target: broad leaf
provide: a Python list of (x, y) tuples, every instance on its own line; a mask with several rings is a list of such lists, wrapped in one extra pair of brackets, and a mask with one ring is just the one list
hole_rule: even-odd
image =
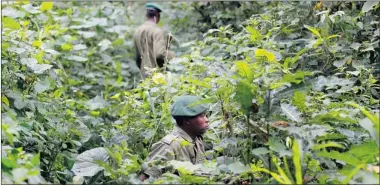
[(91, 110), (101, 109), (102, 108), (106, 107), (109, 103), (99, 96), (96, 96), (96, 97), (90, 100), (85, 103), (87, 107)]
[(91, 177), (95, 175), (99, 172), (105, 168), (99, 166), (96, 162), (96, 161), (100, 161), (105, 162), (107, 161), (109, 157), (108, 153), (106, 149), (101, 147), (97, 148), (91, 149), (84, 152), (80, 154), (76, 157), (74, 165), (72, 169), (72, 170), (76, 176), (80, 176)]
[(363, 6), (362, 8), (362, 12), (365, 13), (371, 10), (373, 10), (371, 9), (379, 3), (379, 1), (366, 1)]
[(5, 17), (2, 19), (3, 27), (4, 28), (8, 28), (13, 30), (17, 30), (21, 28), (20, 24), (13, 19), (14, 18), (9, 17)]
[(291, 120), (296, 122), (299, 123), (303, 121), (301, 117), (302, 114), (297, 110), (297, 108), (289, 104), (282, 103), (281, 105), (281, 109), (282, 111), (286, 116), (287, 117)]
[(250, 171), (250, 168), (249, 167), (244, 165), (240, 162), (236, 162), (232, 163), (228, 165), (228, 169), (233, 173), (235, 174), (239, 174)]
[(263, 147), (259, 147), (261, 148), (257, 148), (252, 150), (252, 154), (259, 155), (266, 154), (270, 152), (267, 148)]
[(46, 78), (42, 81), (38, 81), (35, 85), (34, 88), (36, 93), (41, 93), (49, 89), (50, 87), (50, 82), (48, 78)]
[(252, 94), (251, 89), (249, 85), (248, 84), (241, 81), (241, 82), (238, 83), (236, 87), (236, 93), (234, 98), (237, 102), (241, 104), (242, 108), (248, 111), (250, 107), (252, 104), (252, 100), (254, 97), (253, 92)]
[(268, 51), (264, 49), (257, 49), (255, 52), (255, 56), (258, 58), (263, 58), (263, 57), (270, 62), (275, 62), (276, 60), (275, 55), (271, 52)]
[(238, 74), (242, 77), (244, 77), (248, 79), (250, 81), (252, 80), (254, 76), (253, 71), (252, 71), (247, 63), (243, 61), (240, 61), (235, 63)]
[(42, 2), (40, 9), (42, 11), (51, 10), (53, 6), (53, 2)]
[(356, 165), (357, 165), (361, 164), (360, 160), (352, 155), (348, 153), (341, 153), (337, 151), (325, 152), (327, 151), (323, 151), (316, 154), (319, 155), (317, 156), (324, 157), (334, 159), (346, 162), (347, 164)]

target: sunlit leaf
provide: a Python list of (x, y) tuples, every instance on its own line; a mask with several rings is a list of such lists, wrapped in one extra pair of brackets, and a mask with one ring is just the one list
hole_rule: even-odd
[(276, 61), (275, 55), (271, 52), (268, 51), (264, 49), (258, 49), (255, 51), (255, 55), (258, 59), (259, 58), (265, 57), (269, 62), (273, 62)]
[(253, 71), (252, 71), (247, 63), (243, 61), (240, 61), (235, 63), (237, 71), (239, 75), (246, 78), (251, 81), (253, 78)]
[(344, 149), (344, 146), (338, 143), (332, 142), (328, 142), (326, 143), (314, 145), (312, 149), (314, 150), (318, 150), (329, 147), (332, 147)]
[(312, 33), (320, 38), (321, 38), (321, 36), (318, 30), (317, 29), (317, 28), (311, 26), (305, 25), (304, 26), (305, 28), (312, 32)]
[(51, 10), (53, 7), (53, 2), (42, 2), (40, 9), (42, 11)]
[(2, 17), (3, 28), (8, 28), (13, 30), (17, 30), (21, 28), (20, 24), (13, 19), (14, 18), (8, 17), (4, 17), (3, 19)]

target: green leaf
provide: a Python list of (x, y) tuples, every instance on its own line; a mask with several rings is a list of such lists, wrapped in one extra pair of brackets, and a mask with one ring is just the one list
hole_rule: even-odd
[(242, 61), (240, 61), (235, 63), (238, 74), (242, 77), (244, 77), (248, 79), (250, 81), (252, 80), (254, 76), (253, 71), (254, 70), (251, 70), (249, 66), (246, 62)]
[(53, 2), (43, 2), (40, 7), (40, 10), (43, 11), (51, 10), (53, 6)]
[(261, 58), (265, 57), (269, 62), (274, 62), (276, 61), (275, 56), (273, 53), (268, 51), (264, 49), (257, 49), (255, 52), (256, 59), (257, 58)]
[(310, 120), (310, 123), (325, 123), (329, 122), (336, 123), (357, 123), (357, 121), (345, 116), (343, 112), (336, 110), (335, 110), (328, 112), (328, 113), (316, 115), (315, 117)]
[(327, 142), (329, 143), (318, 144), (313, 146), (312, 150), (318, 150), (323, 149), (328, 147), (332, 147), (344, 149), (345, 147), (342, 145), (338, 143), (332, 142)]
[(356, 166), (354, 170), (353, 169), (342, 183), (343, 184), (348, 184), (353, 177), (360, 169), (365, 167), (367, 165), (363, 164), (360, 164)]
[(98, 161), (103, 161), (103, 162), (107, 161), (109, 157), (108, 153), (106, 149), (101, 147), (100, 147), (89, 150), (88, 150), (80, 154), (76, 157), (75, 162), (72, 169), (71, 169), (74, 173), (75, 175), (80, 176), (84, 176), (91, 177), (98, 173), (99, 171), (103, 170), (103, 167), (101, 167), (95, 162)]
[(295, 167), (295, 171), (296, 183), (298, 184), (302, 184), (303, 181), (302, 176), (301, 154), (301, 150), (299, 145), (298, 140), (294, 140), (292, 148), (293, 154), (293, 162)]
[(367, 163), (371, 163), (376, 162), (376, 160), (375, 156), (378, 156), (380, 152), (376, 142), (372, 140), (371, 141), (367, 141), (363, 143), (355, 145), (352, 146), (348, 152), (349, 154), (353, 155), (359, 159), (364, 161)]
[(304, 93), (300, 91), (295, 91), (293, 97), (292, 101), (291, 103), (297, 107), (301, 112), (305, 112), (307, 108), (306, 103), (306, 93)]
[(43, 92), (49, 89), (50, 87), (50, 82), (48, 78), (46, 78), (42, 81), (38, 81), (35, 85), (34, 88), (36, 93), (38, 93), (38, 94)]
[(335, 133), (331, 134), (329, 133), (321, 136), (317, 136), (316, 138), (318, 141), (331, 140), (338, 140), (345, 139), (348, 137), (344, 135), (339, 133)]
[(73, 47), (70, 43), (63, 43), (65, 44), (61, 45), (61, 49), (64, 51), (70, 51), (74, 48)]
[(246, 28), (249, 33), (251, 34), (250, 37), (252, 41), (260, 40), (262, 37), (261, 33), (257, 30), (254, 28), (250, 26), (247, 26)]
[(124, 43), (124, 39), (120, 38), (112, 42), (112, 45), (115, 46), (120, 46)]
[(3, 24), (3, 28), (8, 28), (13, 30), (17, 30), (21, 28), (20, 24), (13, 19), (14, 18), (8, 17), (4, 17), (2, 20)]
[(364, 13), (365, 13), (373, 9), (373, 7), (377, 5), (379, 2), (380, 1), (366, 1), (363, 6), (361, 11)]
[(40, 153), (38, 153), (32, 157), (30, 162), (31, 162), (32, 165), (37, 167), (38, 166), (40, 165)]
[(354, 165), (358, 165), (361, 164), (361, 161), (357, 158), (351, 154), (349, 153), (341, 153), (337, 151), (325, 152), (327, 151), (322, 151), (318, 153), (317, 152), (317, 156), (329, 158), (338, 160), (346, 162), (348, 164)]
[(250, 171), (250, 168), (249, 167), (244, 165), (240, 162), (236, 162), (232, 163), (228, 165), (228, 169), (232, 172), (236, 174), (239, 174)]
[(40, 174), (40, 171), (37, 169), (33, 169), (35, 170), (31, 170), (28, 172), (28, 176), (36, 176)]
[(2, 165), (3, 165), (8, 168), (12, 169), (16, 167), (17, 165), (16, 161), (14, 161), (4, 157), (1, 158)]
[(242, 108), (246, 111), (248, 111), (252, 104), (252, 100), (254, 97), (253, 92), (252, 94), (250, 86), (242, 81), (241, 81), (237, 84), (236, 89), (236, 93), (234, 98), (237, 102), (241, 104)]
[(321, 36), (318, 30), (314, 27), (306, 25), (304, 25), (305, 28), (312, 32), (312, 33), (320, 38), (321, 38)]
[(259, 155), (266, 154), (270, 152), (267, 148), (263, 147), (259, 147), (261, 148), (257, 148), (252, 150), (252, 154)]
[(302, 115), (297, 109), (297, 108), (289, 104), (282, 103), (281, 105), (281, 109), (284, 114), (291, 120), (296, 122), (299, 123), (303, 121), (301, 115)]
[(359, 109), (366, 117), (370, 119), (373, 124), (378, 127), (378, 126), (380, 123), (380, 118), (376, 115), (371, 113), (364, 108), (353, 102), (349, 102), (345, 103)]
[(42, 44), (42, 41), (40, 40), (35, 40), (34, 42), (33, 40), (32, 46), (37, 47), (35, 48), (40, 48)]
[(1, 100), (5, 105), (9, 106), (9, 101), (7, 97), (3, 95), (1, 96)]

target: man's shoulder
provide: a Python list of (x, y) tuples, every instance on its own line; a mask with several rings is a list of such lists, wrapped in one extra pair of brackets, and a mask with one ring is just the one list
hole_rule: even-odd
[(170, 145), (179, 137), (174, 133), (172, 132), (168, 134), (164, 137), (163, 137), (161, 141), (166, 144)]

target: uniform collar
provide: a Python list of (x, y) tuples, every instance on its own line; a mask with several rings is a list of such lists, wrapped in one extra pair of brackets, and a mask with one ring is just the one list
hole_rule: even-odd
[[(174, 132), (184, 139), (189, 142), (192, 142), (193, 144), (194, 141), (184, 130), (177, 126), (175, 126), (174, 131)], [(196, 141), (197, 139), (199, 137), (196, 137)]]
[(158, 25), (152, 22), (147, 20), (145, 23), (146, 24), (157, 26)]

